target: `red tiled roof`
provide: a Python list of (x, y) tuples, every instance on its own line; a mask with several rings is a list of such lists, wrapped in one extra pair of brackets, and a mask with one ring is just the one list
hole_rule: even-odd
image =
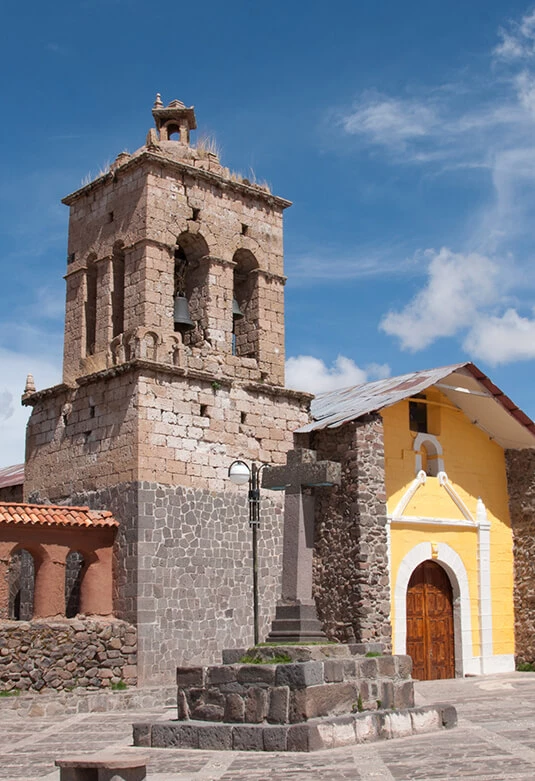
[(24, 463), (5, 467), (0, 469), (0, 488), (8, 487), (21, 484), (24, 482)]
[(78, 507), (55, 505), (44, 505), (10, 502), (0, 502), (0, 523), (31, 525), (62, 526), (93, 527), (115, 527), (119, 525), (110, 511), (102, 510), (91, 510), (87, 507)]

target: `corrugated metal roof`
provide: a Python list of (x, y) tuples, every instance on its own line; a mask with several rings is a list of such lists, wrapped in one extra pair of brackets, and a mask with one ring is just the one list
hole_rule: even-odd
[(311, 403), (311, 415), (315, 420), (298, 429), (298, 434), (324, 428), (335, 428), (368, 413), (390, 406), (435, 384), (467, 364), (456, 364), (449, 366), (416, 372), (328, 392), (317, 395)]
[(311, 408), (312, 422), (298, 429), (298, 434), (326, 428), (335, 428), (369, 413), (383, 409), (424, 391), (436, 384), (453, 406), (462, 411), (468, 419), (504, 448), (535, 448), (535, 423), (480, 370), (474, 364), (467, 362), (408, 374), (320, 394), (312, 401)]
[(6, 467), (0, 469), (0, 488), (8, 487), (21, 484), (24, 482), (24, 464), (18, 464)]
[(119, 525), (110, 511), (91, 510), (87, 507), (77, 507), (57, 505), (42, 505), (12, 502), (0, 502), (0, 523), (28, 525), (99, 527), (115, 527)]

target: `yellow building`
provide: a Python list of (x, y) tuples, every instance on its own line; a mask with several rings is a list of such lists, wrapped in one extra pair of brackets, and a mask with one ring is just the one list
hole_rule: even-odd
[[(318, 396), (312, 406), (313, 422), (299, 430), (322, 457), (341, 459), (346, 482), (331, 503), (320, 502), (317, 518), (316, 569), (318, 611), (331, 635), (361, 641), (385, 640), (383, 615), (384, 589), (389, 589), (390, 627), (393, 653), (412, 655), (416, 679), (442, 678), (514, 670), (515, 661), (514, 566), (507, 469), (508, 452), (535, 448), (535, 425), (475, 365), (467, 363), (392, 378)], [(326, 573), (337, 563), (353, 581), (354, 597), (339, 584), (337, 594)], [(350, 557), (347, 553), (349, 533), (345, 543), (337, 549), (338, 532), (354, 523), (356, 543)], [(386, 543), (389, 585), (376, 577), (384, 565), (381, 555)], [(351, 560), (357, 557), (360, 565), (351, 569)], [(383, 483), (379, 474), (381, 459), (384, 466)], [(366, 619), (363, 606), (372, 614)], [(334, 621), (327, 616), (334, 609)]]

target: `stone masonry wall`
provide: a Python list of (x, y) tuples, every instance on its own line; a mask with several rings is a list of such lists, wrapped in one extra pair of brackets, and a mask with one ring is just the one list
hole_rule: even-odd
[(27, 428), (24, 494), (27, 502), (29, 497), (64, 503), (76, 492), (129, 482), (136, 478), (137, 458), (137, 443), (136, 376), (134, 372), (115, 374), (110, 372), (96, 381), (73, 388), (62, 386), (46, 394), (35, 403)]
[(135, 686), (137, 681), (136, 666), (136, 631), (133, 626), (118, 620), (107, 621), (90, 619), (76, 619), (61, 621), (42, 620), (29, 622), (0, 621), (0, 691), (10, 691), (14, 689), (23, 691), (66, 690), (77, 687), (106, 688), (121, 681), (130, 686)]
[[(73, 496), (73, 501), (93, 507), (108, 506), (120, 522), (115, 548), (115, 614), (138, 624), (138, 678), (143, 685), (165, 683), (173, 680), (177, 664), (215, 663), (220, 660), (221, 649), (248, 646), (253, 642), (252, 604), (252, 556), (251, 533), (248, 523), (247, 488), (240, 490), (228, 484), (219, 492), (179, 487), (174, 488), (146, 481)], [(258, 536), (259, 554), (260, 635), (267, 636), (280, 590), (282, 550), (283, 495), (263, 490), (261, 505), (261, 523)]]
[(384, 453), (382, 420), (377, 414), (332, 430), (316, 431), (311, 438), (310, 446), (317, 450), (318, 458), (342, 462), (342, 485), (323, 490), (316, 489), (316, 531), (314, 566), (314, 590), (319, 616), (329, 637), (345, 642), (382, 642), (386, 650), (391, 647), (389, 567), (387, 550), (386, 495), (384, 480)]
[(411, 677), (412, 662), (409, 656), (380, 656), (376, 658), (354, 657), (281, 664), (238, 664), (218, 666), (177, 668), (178, 698), (178, 720), (191, 719), (205, 721), (239, 723), (297, 723), (323, 716), (344, 714), (356, 711), (413, 707), (414, 703), (413, 683)]
[(28, 424), (25, 496), (65, 502), (76, 493), (141, 480), (221, 490), (228, 486), (227, 469), (232, 460), (239, 458), (282, 464), (293, 441), (293, 431), (307, 420), (308, 395), (246, 382), (226, 382), (215, 375), (204, 375), (197, 379), (158, 365), (133, 367), (128, 371), (110, 371), (95, 375), (75, 389), (60, 388), (38, 399)]
[[(228, 169), (199, 166), (189, 147), (171, 142), (158, 147), (142, 148), (132, 156), (122, 154), (114, 170), (65, 199), (71, 208), (69, 234), (64, 374), (65, 381), (106, 367), (110, 358), (106, 336), (110, 326), (109, 302), (113, 284), (110, 262), (115, 247), (120, 246), (125, 258), (125, 334), (141, 327), (155, 329), (159, 339), (173, 334), (173, 284), (174, 252), (178, 238), (187, 251), (195, 247), (191, 260), (202, 261), (207, 287), (206, 294), (207, 310), (199, 329), (213, 353), (230, 358), (232, 351), (232, 274), (236, 253), (246, 251), (256, 260), (254, 271), (259, 288), (255, 319), (257, 352), (256, 361), (265, 381), (280, 386), (284, 381), (284, 351), (282, 213), (289, 202), (274, 197), (262, 188), (234, 181)], [(96, 259), (99, 277), (96, 312), (97, 326), (96, 354), (85, 357), (84, 311), (87, 292), (86, 276), (88, 259)]]
[(513, 533), (514, 567), (515, 652), (517, 662), (535, 662), (535, 450), (506, 450), (507, 479), (510, 500), (509, 507)]

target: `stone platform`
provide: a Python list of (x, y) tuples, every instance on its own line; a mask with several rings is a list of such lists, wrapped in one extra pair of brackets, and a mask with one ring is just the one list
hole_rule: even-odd
[(307, 751), (409, 735), (456, 725), (456, 709), (447, 705), (414, 708), (414, 690), (411, 676), (412, 662), (409, 656), (381, 655), (376, 645), (263, 646), (223, 652), (224, 664), (218, 666), (177, 668), (177, 720), (134, 724), (134, 746), (171, 747), (228, 750)]

